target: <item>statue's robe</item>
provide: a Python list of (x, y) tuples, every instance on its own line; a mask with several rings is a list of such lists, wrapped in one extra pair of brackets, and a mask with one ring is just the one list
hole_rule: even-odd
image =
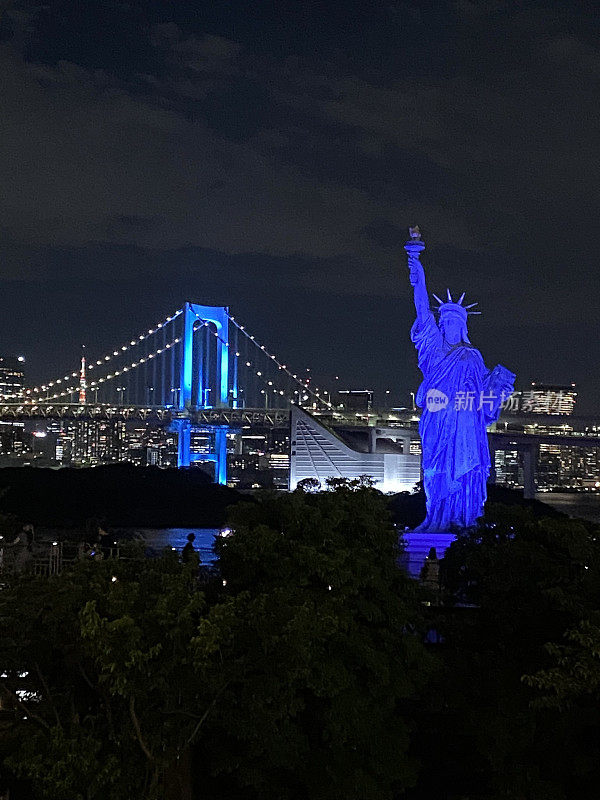
[[(486, 427), (498, 418), (502, 401), (513, 389), (515, 375), (500, 365), (491, 372), (486, 368), (481, 353), (467, 342), (452, 346), (445, 341), (431, 312), (425, 319), (415, 321), (410, 335), (418, 351), (418, 362), (424, 378), (415, 399), (422, 412), (419, 427), (422, 443), (423, 480), (427, 503), (427, 517), (416, 531), (439, 532), (472, 526), (482, 514), (487, 494), (486, 485), (490, 470), (490, 456)], [(427, 401), (429, 390), (437, 390), (449, 399), (444, 407)]]

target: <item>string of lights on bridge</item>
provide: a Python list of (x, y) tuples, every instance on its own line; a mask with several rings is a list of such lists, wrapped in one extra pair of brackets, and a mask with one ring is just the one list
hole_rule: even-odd
[[(184, 312), (180, 309), (146, 332), (130, 340), (129, 344), (120, 346), (108, 354), (87, 365), (88, 372), (99, 366), (104, 365), (145, 341), (152, 335), (158, 332)], [(163, 346), (163, 347), (114, 373), (113, 375), (90, 382), (90, 388), (94, 388), (98, 384), (114, 378), (163, 352), (164, 349), (169, 349), (180, 341), (180, 337)], [(48, 383), (27, 389), (25, 393), (29, 396), (42, 393), (73, 378), (79, 378), (80, 373), (75, 371), (69, 374)], [(62, 392), (42, 398), (44, 401), (58, 399), (79, 391), (79, 384), (65, 388)], [(21, 394), (6, 394), (3, 399), (23, 399)]]
[[(252, 335), (231, 314), (227, 314), (229, 320), (252, 344), (295, 383), (316, 402), (321, 403), (332, 410), (333, 405), (312, 388), (308, 380), (304, 380), (295, 374)], [(65, 376), (41, 385), (26, 389), (25, 393), (31, 402), (38, 400), (45, 402), (63, 399), (78, 392), (80, 387), (79, 382), (62, 388), (63, 381), (69, 381), (73, 378), (80, 379), (80, 372), (74, 371)], [(87, 370), (90, 372), (106, 365), (115, 359), (146, 341), (149, 337), (163, 330), (183, 313), (183, 309), (179, 309), (147, 331), (131, 339), (129, 343), (118, 347), (109, 353), (87, 364)], [(88, 385), (92, 390), (113, 379), (119, 377), (133, 369), (156, 358), (182, 341), (182, 337), (176, 337), (155, 350), (106, 376), (90, 381)], [(287, 392), (276, 387), (261, 370), (255, 370), (255, 374), (265, 386), (263, 392), (270, 391), (284, 397)], [(233, 351), (230, 342), (222, 337), (218, 331), (208, 331), (231, 351), (236, 360), (243, 357), (239, 350)], [(211, 323), (193, 312), (202, 326), (208, 328)], [(4, 400), (16, 399), (23, 400), (22, 394), (5, 395)], [(245, 360), (245, 367), (252, 368), (256, 366), (252, 360)], [(41, 395), (58, 386), (62, 389), (52, 394)], [(300, 394), (297, 390), (293, 394)]]
[[(228, 318), (236, 327), (250, 341), (266, 356), (277, 365), (279, 371), (283, 371), (307, 392), (317, 401), (322, 403), (330, 409), (333, 408), (332, 404), (324, 399), (310, 387), (308, 381), (304, 381), (295, 374), (290, 371), (287, 366), (279, 361), (276, 356), (268, 351), (265, 346), (258, 343), (253, 335), (248, 334), (244, 326), (240, 325), (237, 321), (231, 314), (227, 314)], [(255, 374), (257, 375), (268, 389), (272, 389), (273, 393), (285, 396), (285, 391), (277, 388), (273, 388), (273, 382), (268, 380), (262, 375), (262, 371), (257, 370)], [(230, 349), (230, 343), (226, 340), (216, 331), (212, 331), (212, 335), (216, 338), (226, 347)], [(203, 327), (208, 327), (210, 322), (202, 318), (195, 312), (194, 313), (197, 319), (201, 322)], [(235, 351), (233, 356), (237, 359), (241, 358), (241, 352)], [(249, 368), (254, 366), (253, 362), (248, 360), (245, 363)]]
[[(100, 378), (96, 381), (91, 381), (88, 387), (92, 390), (103, 384), (120, 376), (141, 365), (150, 361), (163, 353), (169, 350), (181, 341), (181, 337), (177, 337), (156, 350), (120, 369), (111, 374)], [(66, 388), (62, 391), (39, 399), (45, 401), (60, 399), (73, 394), (79, 391), (79, 385), (77, 384)], [(52, 383), (55, 384), (60, 383), (60, 379)], [(27, 390), (28, 394), (36, 389)]]
[[(331, 410), (334, 406), (328, 401), (321, 397), (318, 391), (313, 390), (308, 381), (304, 381), (298, 375), (291, 372), (286, 365), (280, 362), (275, 355), (270, 353), (265, 346), (258, 343), (253, 335), (251, 335), (246, 331), (244, 326), (239, 324), (231, 314), (227, 314), (229, 319), (243, 335), (257, 347), (278, 366), (278, 369), (283, 371), (313, 397), (313, 398), (327, 406)], [(246, 366), (252, 366), (251, 362), (247, 362)]]

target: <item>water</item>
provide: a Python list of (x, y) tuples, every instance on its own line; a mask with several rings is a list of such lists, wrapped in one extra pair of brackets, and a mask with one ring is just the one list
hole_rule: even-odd
[[(176, 548), (180, 553), (186, 543), (188, 533), (194, 533), (196, 537), (194, 544), (203, 564), (210, 564), (217, 560), (212, 548), (215, 537), (220, 533), (220, 528), (186, 528), (146, 529), (137, 528), (133, 529), (122, 529), (114, 532), (116, 540), (127, 534), (124, 538), (142, 538), (150, 548), (158, 552), (166, 548)], [(572, 517), (579, 517), (600, 524), (600, 493), (537, 493), (536, 499)]]
[(600, 493), (569, 493), (549, 492), (547, 493), (536, 493), (536, 499), (547, 504), (558, 511), (562, 512), (572, 517), (579, 517), (600, 524)]
[(203, 564), (209, 564), (217, 560), (212, 548), (215, 537), (219, 535), (221, 529), (215, 528), (179, 528), (157, 529), (141, 529), (137, 528), (127, 530), (127, 534), (133, 534), (138, 538), (142, 538), (150, 549), (159, 552), (166, 548), (176, 548), (180, 553), (187, 542), (187, 535), (191, 533), (195, 534), (194, 546)]

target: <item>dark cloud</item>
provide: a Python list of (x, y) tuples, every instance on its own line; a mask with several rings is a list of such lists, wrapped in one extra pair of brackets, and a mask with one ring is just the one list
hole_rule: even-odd
[(394, 248), (400, 252), (402, 247), (406, 240), (406, 230), (384, 219), (375, 219), (363, 228), (361, 232), (368, 242), (376, 246)]
[[(600, 70), (596, 15), (563, 3), (356, 3), (318, 8), (312, 4), (113, 3), (14, 5), (0, 28), (0, 101), (2, 105), (0, 227), (5, 348), (28, 351), (34, 376), (40, 379), (51, 365), (63, 372), (81, 340), (110, 346), (133, 325), (146, 326), (145, 314), (158, 317), (187, 298), (229, 304), (276, 347), (332, 373), (345, 366), (347, 383), (413, 384), (417, 377), (407, 335), (412, 313), (401, 248), (406, 225), (419, 222), (425, 233), (431, 288), (457, 287), (478, 296), (487, 313), (477, 321), (475, 337), (485, 354), (517, 369), (522, 379), (578, 380), (589, 398), (600, 389), (593, 355), (582, 357), (580, 341), (594, 341), (599, 332), (597, 186), (599, 178), (597, 94)], [(58, 310), (52, 336), (39, 343), (19, 309), (24, 301), (40, 310), (49, 300)]]

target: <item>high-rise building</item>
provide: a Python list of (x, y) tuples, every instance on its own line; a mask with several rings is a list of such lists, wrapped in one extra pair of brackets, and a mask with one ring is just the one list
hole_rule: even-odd
[(72, 447), (71, 456), (72, 462), (80, 465), (117, 462), (124, 460), (126, 451), (125, 440), (125, 422), (117, 420), (104, 421), (88, 420), (78, 420), (68, 424), (68, 430), (72, 438)]
[(523, 471), (522, 460), (517, 450), (496, 450), (493, 455), (494, 457), (495, 483), (502, 484), (514, 488), (523, 486)]
[(260, 426), (245, 426), (239, 431), (228, 434), (228, 485), (242, 488), (255, 488), (262, 486), (273, 488), (288, 488), (290, 439), (288, 426), (280, 427), (268, 425)]
[(366, 414), (371, 411), (373, 399), (373, 391), (365, 389), (363, 390), (339, 390), (336, 394), (336, 403), (338, 407), (348, 412), (362, 413)]
[(126, 428), (126, 453), (123, 459), (139, 466), (177, 467), (177, 435), (166, 428), (155, 427), (148, 423)]
[(24, 357), (0, 356), (0, 400), (17, 400), (23, 395), (24, 379)]
[(31, 437), (27, 435), (24, 423), (16, 421), (0, 421), (0, 465), (4, 466), (16, 464), (18, 460), (30, 452), (30, 445)]
[(569, 416), (573, 414), (577, 396), (575, 384), (565, 385), (547, 384), (532, 382), (531, 388), (527, 390), (514, 392), (510, 399), (506, 401), (506, 410), (513, 413), (536, 414)]

